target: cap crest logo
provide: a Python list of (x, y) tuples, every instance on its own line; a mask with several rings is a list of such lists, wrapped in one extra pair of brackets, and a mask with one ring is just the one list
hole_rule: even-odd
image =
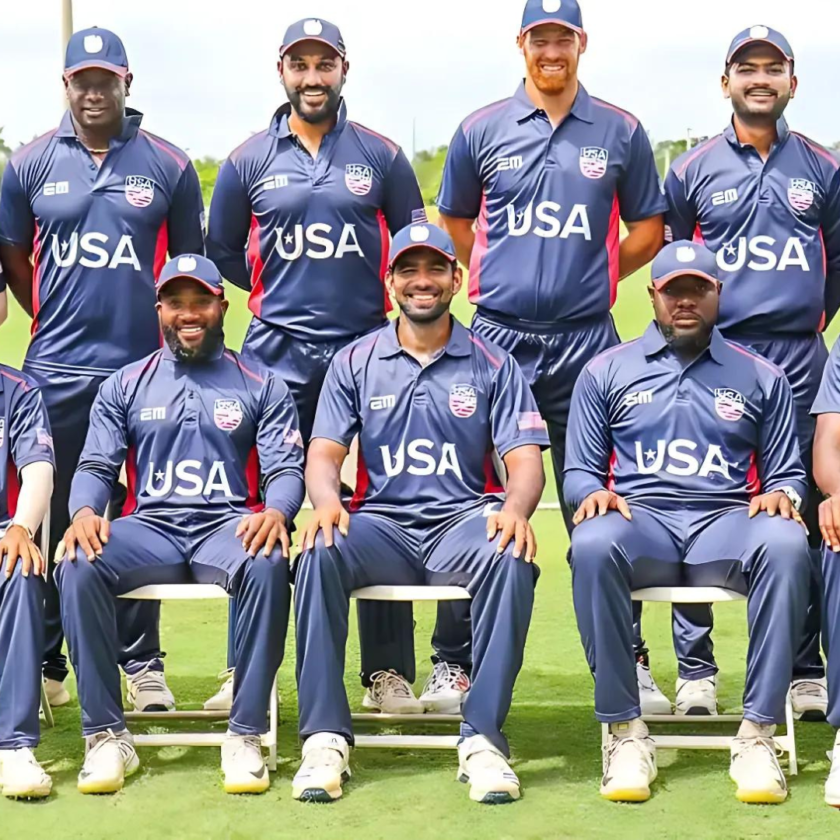
[(562, 5), (562, 0), (543, 0), (542, 5), (543, 11), (550, 14), (555, 13), (559, 11)]
[(449, 401), (449, 406), (451, 411), (456, 417), (464, 419), (472, 416), (475, 412), (478, 400), (476, 388), (468, 384), (454, 384), (450, 386)]
[(733, 389), (725, 388), (719, 388), (714, 390), (715, 400), (715, 409), (718, 416), (727, 421), (737, 421), (743, 416), (746, 406), (745, 399), (741, 393)]
[(769, 29), (765, 26), (762, 25), (752, 26), (749, 32), (750, 37), (756, 39), (764, 39), (768, 37), (769, 33)]
[(789, 183), (789, 187), (787, 193), (789, 202), (793, 208), (798, 212), (803, 213), (811, 207), (814, 201), (816, 188), (814, 183), (807, 179), (801, 178), (792, 178)]
[(304, 21), (303, 30), (305, 34), (312, 36), (320, 36), (323, 30), (323, 26), (320, 20), (314, 19)]
[(580, 151), (579, 163), (582, 174), (589, 179), (600, 179), (606, 174), (608, 161), (608, 151), (600, 147), (582, 147)]
[(413, 226), (410, 230), (410, 237), (411, 241), (417, 243), (426, 242), (429, 238), (429, 231), (427, 227), (421, 225), (419, 226)]
[(678, 262), (685, 263), (693, 262), (696, 256), (694, 248), (687, 246), (683, 246), (676, 249), (676, 258)]
[(84, 48), (87, 53), (99, 53), (103, 47), (103, 41), (100, 35), (88, 35), (84, 37)]
[(350, 192), (358, 196), (368, 195), (372, 187), (373, 177), (372, 167), (360, 164), (347, 164), (345, 171), (345, 184)]
[(128, 203), (135, 207), (142, 208), (149, 206), (154, 199), (155, 189), (154, 181), (146, 177), (133, 175), (134, 176), (126, 176), (125, 183), (125, 196)]
[(195, 271), (197, 264), (195, 258), (188, 256), (184, 256), (179, 258), (177, 265), (178, 271), (190, 272)]
[(238, 428), (241, 423), (243, 418), (243, 414), (240, 402), (236, 399), (216, 399), (214, 405), (214, 421), (216, 426), (221, 430), (231, 432)]

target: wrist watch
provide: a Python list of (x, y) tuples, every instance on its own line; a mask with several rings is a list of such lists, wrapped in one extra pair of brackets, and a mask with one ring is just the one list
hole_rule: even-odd
[(793, 487), (788, 486), (779, 488), (779, 492), (783, 492), (787, 496), (794, 508), (798, 512), (801, 510), (802, 500), (801, 496), (796, 491)]

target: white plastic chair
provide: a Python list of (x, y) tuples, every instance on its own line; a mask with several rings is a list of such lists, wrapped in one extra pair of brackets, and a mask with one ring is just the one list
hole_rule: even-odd
[[(704, 604), (745, 601), (747, 596), (734, 591), (716, 587), (655, 587), (634, 591), (631, 599), (635, 601), (683, 604), (687, 603)], [(657, 747), (680, 749), (709, 749), (728, 750), (735, 736), (703, 735), (666, 735), (650, 734)], [(684, 726), (725, 722), (740, 723), (742, 716), (737, 714), (680, 716), (674, 715), (643, 715), (644, 721), (654, 723), (677, 723)], [(775, 735), (774, 740), (777, 747), (788, 754), (790, 775), (797, 775), (798, 770), (792, 705), (788, 692), (785, 711), (785, 735)], [(609, 737), (609, 724), (602, 724), (602, 747), (607, 744)]]

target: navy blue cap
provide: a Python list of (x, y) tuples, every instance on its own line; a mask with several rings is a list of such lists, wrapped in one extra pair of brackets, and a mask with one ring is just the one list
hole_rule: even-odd
[(733, 40), (727, 53), (726, 63), (727, 67), (733, 60), (736, 53), (743, 48), (754, 43), (767, 43), (774, 47), (790, 62), (794, 62), (794, 56), (792, 48), (787, 40), (780, 32), (763, 25), (755, 25), (739, 33)]
[(197, 254), (183, 254), (169, 260), (164, 266), (158, 278), (156, 286), (158, 297), (163, 288), (168, 282), (180, 278), (189, 278), (199, 283), (215, 295), (219, 296), (223, 295), (223, 279), (214, 263), (205, 257)]
[(68, 77), (80, 71), (90, 68), (102, 68), (125, 78), (128, 72), (128, 59), (123, 43), (117, 35), (109, 30), (94, 27), (73, 33), (68, 43), (65, 56), (65, 76)]
[(666, 286), (671, 280), (687, 275), (699, 277), (715, 284), (719, 282), (717, 262), (714, 253), (704, 245), (684, 240), (671, 243), (661, 250), (654, 260), (651, 271), (651, 280), (655, 289), (660, 290)]
[(415, 248), (429, 248), (440, 253), (452, 262), (456, 260), (455, 248), (452, 240), (448, 233), (436, 225), (424, 222), (411, 224), (400, 230), (393, 238), (391, 245), (389, 257), (389, 268), (393, 267), (398, 258), (404, 253)]
[(580, 34), (584, 33), (581, 10), (576, 0), (527, 0), (523, 15), (520, 35), (539, 25), (552, 23), (565, 26)]
[(305, 18), (290, 25), (285, 34), (280, 49), (280, 57), (282, 58), (291, 46), (302, 41), (309, 40), (318, 41), (332, 47), (343, 60), (346, 55), (346, 47), (339, 28), (335, 25), (325, 20), (317, 18)]

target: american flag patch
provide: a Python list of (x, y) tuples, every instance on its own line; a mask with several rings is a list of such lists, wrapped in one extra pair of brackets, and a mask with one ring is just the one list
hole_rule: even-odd
[(453, 384), (450, 389), (449, 398), (449, 405), (450, 409), (455, 416), (463, 419), (471, 417), (475, 412), (477, 405), (477, 392), (474, 386), (467, 384)]
[(420, 223), (428, 223), (428, 217), (425, 208), (419, 208), (411, 211), (411, 224)]
[[(43, 428), (38, 428), (36, 432), (36, 440), (39, 445), (47, 446), (49, 449), (54, 450), (54, 445), (52, 436)], [(2, 438), (0, 436), (0, 442), (2, 442)]]
[(741, 393), (733, 389), (723, 388), (719, 388), (714, 390), (715, 400), (715, 407), (717, 415), (727, 421), (737, 421), (742, 417), (745, 411), (745, 399)]
[(518, 428), (520, 431), (541, 430), (546, 430), (546, 424), (539, 412), (523, 412), (518, 414)]
[(135, 207), (142, 208), (149, 206), (152, 202), (154, 198), (154, 183), (151, 179), (141, 176), (127, 176), (125, 180), (125, 196), (128, 203)]

